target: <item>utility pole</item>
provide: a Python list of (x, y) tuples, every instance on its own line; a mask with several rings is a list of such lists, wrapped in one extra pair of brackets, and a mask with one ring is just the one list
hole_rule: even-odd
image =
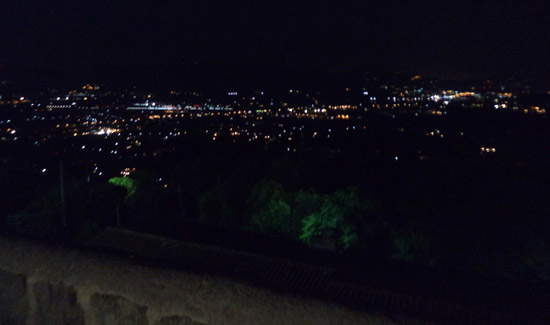
[(185, 209), (183, 199), (183, 192), (182, 187), (179, 181), (180, 180), (176, 180), (178, 181), (177, 187), (177, 191), (178, 201), (181, 215), (184, 219), (186, 216)]
[(59, 162), (60, 189), (61, 213), (61, 217), (62, 227), (66, 229), (67, 227), (67, 212), (66, 207), (64, 179), (64, 167), (63, 162), (61, 159)]

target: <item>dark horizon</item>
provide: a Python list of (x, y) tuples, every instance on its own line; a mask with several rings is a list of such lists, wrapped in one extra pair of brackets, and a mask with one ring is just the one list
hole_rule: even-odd
[(7, 67), (28, 67), (52, 69), (66, 73), (77, 71), (92, 72), (99, 67), (124, 67), (149, 65), (219, 67), (236, 67), (247, 72), (262, 67), (319, 71), (353, 71), (373, 67), (384, 71), (416, 73), (447, 79), (486, 78), (493, 76), (518, 75), (547, 81), (550, 64), (546, 59), (550, 55), (549, 30), (544, 22), (546, 4), (543, 0), (518, 3), (485, 1), (481, 3), (444, 3), (431, 1), (421, 4), (392, 1), (367, 4), (359, 1), (340, 3), (322, 1), (314, 5), (285, 2), (255, 4), (251, 0), (240, 3), (224, 3), (204, 0), (183, 2), (165, 1), (158, 3), (139, 1), (128, 4), (97, 1), (92, 4), (60, 1), (54, 4), (31, 0), (7, 4), (3, 24), (5, 50), (0, 53), (0, 65)]
[(116, 88), (135, 88), (145, 90), (217, 90), (221, 91), (232, 90), (262, 90), (278, 91), (293, 88), (316, 90), (335, 90), (347, 88), (360, 89), (368, 86), (368, 77), (375, 77), (388, 82), (407, 82), (414, 76), (420, 75), (424, 81), (432, 80), (443, 86), (460, 89), (467, 89), (472, 86), (479, 86), (489, 79), (495, 86), (502, 85), (520, 84), (531, 87), (534, 93), (547, 93), (550, 88), (550, 80), (547, 76), (524, 73), (482, 73), (474, 74), (458, 73), (452, 74), (438, 73), (424, 74), (412, 69), (392, 69), (384, 66), (366, 65), (345, 69), (332, 69), (313, 67), (300, 67), (280, 65), (264, 65), (260, 64), (236, 65), (217, 62), (200, 64), (144, 64), (76, 66), (71, 68), (22, 65), (0, 65), (0, 80), (22, 90), (26, 89), (45, 90), (49, 88), (77, 88), (89, 82)]

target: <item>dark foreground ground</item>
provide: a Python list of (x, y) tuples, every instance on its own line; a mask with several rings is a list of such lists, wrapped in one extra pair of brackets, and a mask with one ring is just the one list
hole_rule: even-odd
[[(200, 313), (193, 309), (193, 313), (180, 316), (182, 324), (232, 324), (231, 320), (240, 324), (270, 324), (277, 320), (289, 324), (438, 324), (550, 324), (549, 290), (539, 286), (480, 278), (456, 272), (445, 272), (399, 264), (387, 265), (356, 266), (347, 264), (344, 259), (338, 263), (324, 264), (318, 259), (322, 254), (311, 259), (283, 258), (194, 242), (188, 242), (112, 228), (108, 228), (93, 239), (75, 244), (30, 241), (14, 237), (2, 237), (0, 241), (0, 284), (5, 288), (0, 296), (3, 306), (0, 311), (12, 316), (17, 308), (31, 308), (30, 318), (18, 318), (21, 324), (43, 317), (51, 322), (53, 315), (67, 324), (81, 324), (85, 318), (88, 324), (112, 324), (101, 322), (105, 315), (113, 315), (116, 324), (137, 312), (144, 321), (135, 324), (148, 324), (146, 319), (160, 319), (155, 324), (174, 324), (161, 322), (168, 309), (172, 313), (181, 314), (179, 303), (194, 300), (203, 293), (207, 296)], [(66, 307), (76, 308), (81, 320), (67, 323)], [(18, 294), (24, 303), (12, 298), (12, 294)], [(35, 309), (43, 303), (48, 307)], [(201, 319), (197, 322), (190, 322), (197, 317)]]
[(400, 264), (388, 265), (373, 265), (367, 268), (343, 264), (322, 264), (312, 259), (308, 262), (272, 257), (200, 244), (179, 241), (117, 229), (108, 229), (83, 246), (122, 255), (142, 263), (225, 276), (282, 293), (332, 301), (361, 311), (441, 323), (519, 324), (548, 324), (550, 320), (550, 291), (540, 286), (477, 277), (455, 272), (444, 272)]
[[(21, 239), (0, 237), (0, 324), (21, 325), (63, 324), (68, 325), (236, 325), (278, 325), (282, 324), (297, 325), (328, 325), (337, 324), (394, 325), (399, 324), (396, 317), (389, 318), (381, 314), (369, 314), (317, 299), (305, 299), (295, 295), (286, 295), (204, 272), (191, 272), (158, 265), (146, 265), (143, 259), (132, 260), (110, 253), (85, 250)], [(408, 321), (407, 324), (425, 324), (417, 321)]]

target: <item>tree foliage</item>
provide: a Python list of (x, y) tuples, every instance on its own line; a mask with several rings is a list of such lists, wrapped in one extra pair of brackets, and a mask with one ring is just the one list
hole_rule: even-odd
[(125, 189), (127, 193), (126, 198), (130, 198), (131, 197), (136, 193), (137, 189), (137, 184), (135, 180), (129, 177), (115, 177), (110, 179), (109, 179), (108, 183)]
[(232, 203), (231, 205), (230, 188), (226, 185), (218, 182), (212, 189), (202, 194), (199, 198), (199, 213), (200, 221), (204, 223), (219, 226), (234, 226), (235, 213)]
[(341, 250), (346, 250), (357, 244), (359, 237), (359, 231), (360, 225), (369, 210), (369, 206), (361, 198), (358, 191), (352, 188), (342, 190), (329, 194), (321, 194), (311, 190), (301, 190), (294, 192), (287, 192), (280, 183), (270, 180), (263, 180), (254, 186), (249, 197), (248, 202), (251, 217), (250, 221), (253, 227), (263, 232), (283, 234), (312, 246), (325, 247)]
[(422, 262), (432, 264), (432, 261), (428, 261), (434, 257), (431, 251), (431, 244), (427, 235), (420, 231), (412, 229), (404, 230), (393, 232), (393, 251), (392, 258), (403, 261), (410, 262)]
[(368, 210), (367, 205), (361, 199), (356, 189), (349, 188), (344, 190), (337, 191), (331, 194), (322, 197), (320, 207), (315, 211), (304, 218), (300, 239), (306, 243), (313, 245), (329, 246), (341, 250), (346, 250), (357, 244), (359, 237), (358, 229)]
[(269, 180), (263, 180), (256, 184), (253, 188), (247, 201), (251, 217), (251, 224), (257, 229), (263, 232), (285, 234), (291, 234), (296, 231), (293, 227), (290, 197), (281, 184), (275, 181)]

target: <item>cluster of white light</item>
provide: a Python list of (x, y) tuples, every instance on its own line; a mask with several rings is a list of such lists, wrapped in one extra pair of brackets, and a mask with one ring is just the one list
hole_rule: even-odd
[(481, 152), (491, 153), (495, 153), (496, 152), (496, 148), (486, 147), (481, 147)]
[(119, 130), (110, 128), (103, 128), (94, 132), (94, 134), (99, 135), (108, 135), (119, 132)]
[(127, 107), (127, 110), (151, 110), (166, 111), (181, 110), (181, 106), (177, 105), (162, 105), (155, 102), (150, 103), (147, 101), (148, 102), (134, 104), (133, 106)]
[(68, 108), (71, 108), (72, 105), (47, 105), (46, 107), (50, 109)]

